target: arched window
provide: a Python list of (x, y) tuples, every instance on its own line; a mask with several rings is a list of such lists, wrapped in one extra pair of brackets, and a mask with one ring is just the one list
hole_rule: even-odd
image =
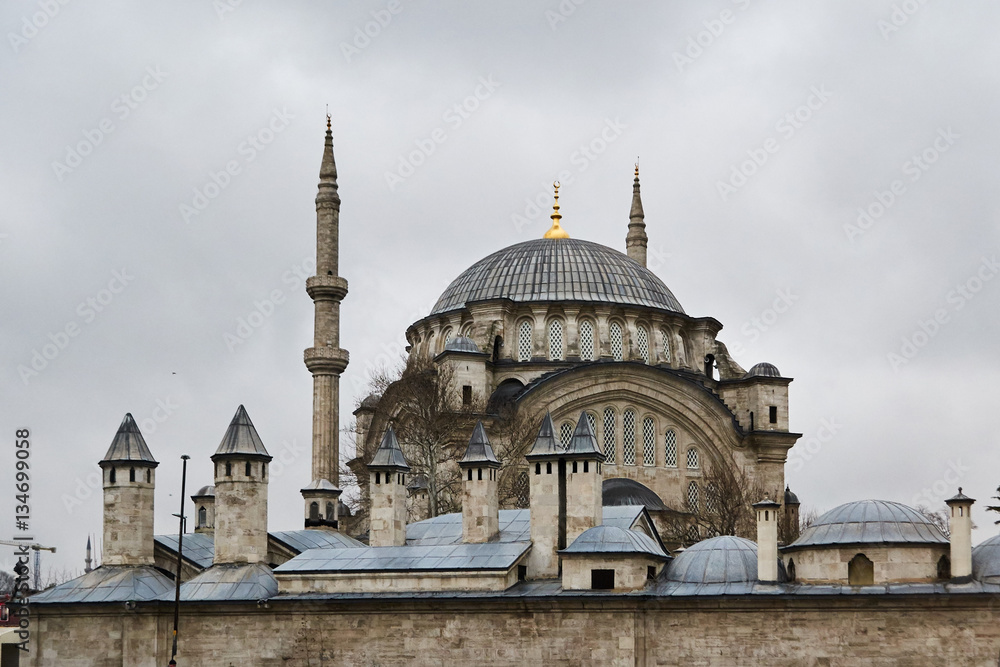
[(688, 509), (693, 512), (697, 512), (699, 510), (700, 500), (700, 491), (696, 482), (692, 481), (688, 483), (687, 498)]
[(786, 570), (788, 581), (793, 582), (796, 580), (796, 570), (794, 560), (790, 558), (787, 565)]
[(655, 466), (655, 427), (654, 420), (650, 417), (643, 418), (643, 466)]
[(636, 412), (630, 409), (624, 412), (623, 417), (623, 465), (636, 465), (636, 435), (635, 431), (636, 425)]
[[(530, 499), (530, 481), (527, 471), (521, 471), (517, 477), (514, 486), (514, 491), (518, 508), (528, 508)], [(540, 471), (536, 467), (536, 474)]]
[(462, 329), (461, 336), (472, 339), (473, 323), (466, 323)]
[(595, 361), (594, 330), (592, 322), (586, 319), (580, 321), (579, 325), (580, 357), (582, 361)]
[(614, 361), (623, 361), (623, 333), (621, 325), (616, 321), (612, 321), (609, 326), (609, 332), (611, 352)]
[(638, 325), (636, 329), (636, 343), (637, 351), (641, 360), (646, 364), (650, 364), (649, 338), (648, 331), (644, 325)]
[(609, 407), (604, 410), (603, 421), (603, 435), (604, 453), (606, 457), (606, 463), (613, 465), (616, 463), (616, 414), (612, 408)]
[(671, 359), (670, 350), (670, 336), (669, 332), (665, 329), (661, 329), (661, 334), (663, 341), (663, 359), (665, 363), (670, 363)]
[(688, 528), (687, 535), (687, 539), (688, 547), (700, 541), (701, 537), (697, 527), (693, 525)]
[(263, 463), (262, 464), (262, 479), (266, 479), (267, 471), (267, 463), (265, 462)]
[(951, 579), (951, 565), (949, 557), (946, 555), (942, 555), (937, 564), (937, 578), (943, 580)]
[(697, 449), (692, 447), (687, 450), (687, 455), (686, 460), (688, 469), (699, 469), (699, 455)]
[(146, 481), (147, 483), (151, 483), (151, 470), (147, 468), (146, 473)]
[(596, 439), (597, 435), (597, 420), (596, 415), (590, 412), (586, 412), (586, 417), (590, 428)]
[(334, 521), (334, 512), (335, 508), (333, 502), (326, 502), (326, 520), (330, 521)]
[(309, 508), (309, 516), (310, 520), (319, 520), (319, 506), (318, 502), (311, 502)]
[(198, 511), (197, 520), (197, 527), (205, 527), (207, 524), (207, 509), (204, 507), (200, 507)]
[(557, 319), (553, 319), (549, 324), (549, 359), (555, 361), (559, 361), (563, 360), (563, 326), (561, 321)]
[(249, 478), (250, 477), (252, 477), (252, 473), (251, 464), (250, 462), (246, 462), (245, 467), (245, 476)]
[(706, 510), (710, 513), (716, 512), (718, 507), (718, 490), (714, 482), (709, 482), (706, 486), (705, 500)]
[(677, 467), (677, 451), (676, 434), (674, 430), (671, 429), (666, 431), (665, 436), (665, 452), (664, 465), (667, 467)]
[(111, 468), (110, 470), (109, 479), (110, 483), (112, 484), (116, 483), (116, 473), (115, 468)]
[(442, 342), (441, 347), (442, 350), (446, 349), (448, 343), (453, 337), (453, 330), (450, 326), (444, 330), (444, 331), (441, 337)]
[(229, 477), (230, 476), (232, 475), (232, 469), (231, 462), (226, 461), (225, 466), (225, 476)]
[(572, 423), (567, 421), (562, 423), (560, 426), (560, 442), (564, 447), (568, 447), (573, 433), (574, 427)]
[(134, 482), (136, 481), (135, 474), (135, 468), (133, 467), (134, 468), (130, 468), (129, 476), (129, 480), (130, 482)]
[(849, 585), (874, 585), (874, 563), (863, 554), (859, 553), (852, 558), (848, 564), (848, 581)]
[(522, 320), (518, 327), (518, 360), (523, 362), (532, 360), (532, 335), (533, 323), (529, 320)]

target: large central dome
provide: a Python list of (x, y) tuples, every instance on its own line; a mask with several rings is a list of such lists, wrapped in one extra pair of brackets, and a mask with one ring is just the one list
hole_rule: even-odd
[(597, 243), (573, 239), (538, 239), (512, 245), (488, 256), (474, 264), (451, 283), (438, 300), (430, 314), (434, 315), (461, 308), (469, 302), (493, 299), (509, 299), (516, 302), (560, 301), (577, 301), (607, 303), (649, 307), (684, 313), (683, 308), (665, 284), (653, 273), (624, 254)]

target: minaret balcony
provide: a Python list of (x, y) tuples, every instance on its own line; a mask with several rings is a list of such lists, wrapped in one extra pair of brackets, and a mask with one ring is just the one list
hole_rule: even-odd
[(347, 280), (339, 276), (317, 275), (308, 278), (306, 282), (306, 290), (309, 296), (314, 300), (325, 300), (329, 299), (339, 301), (343, 300), (348, 291), (348, 284)]
[(304, 362), (310, 372), (314, 374), (319, 373), (327, 373), (340, 374), (345, 370), (349, 362), (349, 355), (348, 351), (338, 347), (314, 347), (304, 350)]

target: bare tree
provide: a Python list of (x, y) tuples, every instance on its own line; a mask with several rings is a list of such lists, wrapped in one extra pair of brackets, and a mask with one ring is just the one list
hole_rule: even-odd
[[(985, 510), (1000, 513), (1000, 505), (996, 505), (992, 506), (987, 506)], [(993, 501), (994, 500), (1000, 501), (1000, 487), (997, 488), (997, 495), (992, 497)], [(1000, 524), (1000, 518), (993, 523), (996, 524)]]
[(533, 419), (517, 410), (514, 404), (495, 406), (492, 423), (488, 430), (494, 451), (501, 464), (498, 481), (499, 504), (501, 508), (528, 508), (528, 471), (525, 456), (535, 439), (539, 426), (538, 420)]

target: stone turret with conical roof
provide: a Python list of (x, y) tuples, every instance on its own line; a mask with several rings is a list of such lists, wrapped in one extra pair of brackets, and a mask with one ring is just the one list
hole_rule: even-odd
[(267, 562), (267, 467), (272, 458), (267, 452), (243, 405), (240, 405), (212, 459), (215, 469), (215, 564)]
[(410, 468), (400, 447), (393, 427), (389, 425), (380, 444), (369, 464), (370, 521), (369, 542), (370, 546), (401, 546), (405, 544), (406, 534), (406, 475)]
[(629, 219), (628, 232), (626, 238), (626, 252), (629, 257), (646, 268), (647, 262), (647, 248), (648, 240), (645, 229), (644, 216), (640, 193), (639, 169), (636, 163), (633, 187), (633, 196)]
[(501, 464), (496, 457), (481, 421), (477, 421), (464, 456), (459, 462), (463, 477), (463, 543), (485, 543), (496, 537), (499, 532), (498, 472)]
[(559, 458), (565, 454), (555, 435), (555, 430), (550, 414), (546, 413), (531, 451), (526, 456), (529, 462), (530, 524), (530, 533), (532, 548), (528, 555), (527, 574), (529, 578), (553, 578), (559, 574), (558, 550), (566, 547), (565, 533), (566, 525), (566, 515), (565, 458)]
[(566, 453), (566, 542), (570, 545), (581, 533), (603, 523), (603, 501), (602, 464), (605, 458), (598, 448), (596, 438), (586, 414), (581, 412), (577, 425), (571, 438)]
[[(333, 527), (337, 525), (336, 509), (339, 496), (339, 380), (349, 361), (349, 353), (340, 347), (340, 304), (348, 290), (347, 281), (339, 276), (339, 215), (341, 202), (338, 192), (336, 163), (334, 159), (331, 123), (329, 115), (316, 200), (317, 238), (316, 275), (306, 279), (306, 290), (314, 302), (314, 343), (304, 353), (304, 361), (313, 378), (312, 480), (302, 491), (305, 504), (305, 527), (310, 528)], [(329, 505), (334, 508), (333, 514), (323, 511), (313, 514), (313, 505), (323, 508)]]
[(153, 519), (154, 511), (155, 470), (159, 464), (152, 456), (136, 423), (131, 414), (126, 414), (106, 454), (99, 464), (103, 472), (104, 506), (104, 522), (102, 563), (108, 565), (152, 565), (154, 561)]

